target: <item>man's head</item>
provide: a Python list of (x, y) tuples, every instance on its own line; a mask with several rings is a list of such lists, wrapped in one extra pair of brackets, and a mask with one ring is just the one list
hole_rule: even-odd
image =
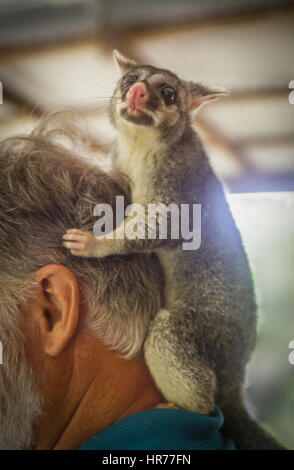
[[(107, 203), (114, 206), (116, 196), (122, 193), (121, 187), (113, 177), (105, 173), (94, 163), (80, 157), (68, 146), (57, 144), (57, 134), (49, 127), (40, 126), (31, 136), (8, 139), (0, 144), (0, 340), (3, 345), (3, 363), (0, 367), (0, 448), (30, 448), (34, 441), (34, 424), (50, 407), (50, 402), (64, 400), (64, 394), (58, 393), (59, 385), (54, 381), (64, 379), (66, 384), (71, 384), (69, 401), (79, 396), (79, 387), (87, 389), (87, 382), (102, 357), (94, 357), (98, 349), (111, 370), (112, 354), (116, 354), (116, 361), (121, 361), (121, 370), (125, 368), (126, 360), (119, 358), (117, 352), (129, 359), (137, 357), (140, 353), (149, 322), (160, 307), (162, 296), (162, 274), (156, 257), (147, 255), (132, 255), (124, 257), (111, 257), (100, 260), (73, 257), (62, 245), (62, 235), (70, 226), (90, 230), (94, 225), (93, 209), (96, 204)], [(82, 152), (81, 140), (75, 131), (72, 138), (68, 135), (67, 142)], [(82, 367), (77, 377), (72, 367)], [(117, 353), (107, 353), (102, 345)]]

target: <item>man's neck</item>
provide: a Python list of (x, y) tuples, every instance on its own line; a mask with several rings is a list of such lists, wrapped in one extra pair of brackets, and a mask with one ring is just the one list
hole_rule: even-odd
[[(117, 353), (107, 350), (104, 345), (99, 344), (99, 351), (91, 352), (84, 367), (88, 373), (93, 369), (93, 358), (96, 363), (91, 379), (88, 383), (83, 376), (83, 370), (74, 373), (68, 386), (68, 390), (79, 391), (74, 397), (64, 397), (64, 401), (72, 400), (71, 413), (67, 412), (62, 430), (59, 422), (58, 430), (53, 441), (53, 434), (48, 442), (46, 438), (46, 426), (48, 430), (48, 423), (43, 423), (43, 438), (38, 440), (37, 449), (69, 450), (78, 448), (82, 444), (112, 424), (130, 415), (144, 410), (153, 408), (163, 400), (162, 396), (156, 387), (142, 358), (131, 360), (126, 360), (120, 357)], [(62, 414), (63, 410), (50, 410), (50, 413)], [(76, 367), (82, 368), (82, 364), (76, 364)], [(80, 383), (87, 383), (83, 388)]]

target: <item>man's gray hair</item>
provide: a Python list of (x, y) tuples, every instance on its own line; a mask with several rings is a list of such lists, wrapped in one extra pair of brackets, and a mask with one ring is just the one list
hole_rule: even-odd
[(7, 139), (0, 144), (0, 289), (7, 299), (6, 318), (0, 321), (13, 328), (22, 318), (10, 318), (9, 299), (17, 299), (19, 306), (23, 305), (29, 297), (34, 287), (34, 277), (37, 270), (48, 264), (61, 264), (71, 270), (78, 280), (81, 292), (81, 299), (88, 307), (87, 326), (95, 331), (100, 339), (109, 347), (120, 352), (126, 357), (131, 358), (140, 353), (149, 323), (161, 306), (163, 289), (163, 276), (157, 257), (152, 254), (131, 254), (127, 256), (113, 256), (99, 260), (75, 257), (62, 244), (62, 236), (68, 228), (92, 229), (95, 222), (93, 211), (95, 205), (101, 203), (115, 204), (115, 196), (123, 194), (119, 183), (120, 179), (104, 172), (94, 160), (85, 159), (83, 149), (89, 148), (90, 139), (74, 125), (61, 126), (60, 119), (56, 121), (52, 118), (43, 122), (32, 134)]

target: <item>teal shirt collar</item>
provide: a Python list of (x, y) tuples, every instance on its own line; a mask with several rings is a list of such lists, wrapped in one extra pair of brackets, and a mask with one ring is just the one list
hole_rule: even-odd
[(143, 411), (127, 417), (120, 421), (113, 424), (89, 440), (80, 447), (79, 450), (190, 450), (196, 449), (215, 450), (236, 450), (232, 440), (224, 436), (220, 430), (223, 424), (223, 414), (217, 406), (214, 416), (203, 415), (179, 409), (154, 409)]

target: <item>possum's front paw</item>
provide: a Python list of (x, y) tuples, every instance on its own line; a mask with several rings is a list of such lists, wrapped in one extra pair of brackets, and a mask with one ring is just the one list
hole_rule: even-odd
[(70, 249), (71, 253), (76, 256), (89, 257), (96, 257), (105, 256), (99, 248), (99, 246), (102, 248), (103, 241), (95, 239), (94, 235), (91, 231), (87, 231), (76, 229), (69, 229), (63, 236), (63, 244), (66, 248)]

